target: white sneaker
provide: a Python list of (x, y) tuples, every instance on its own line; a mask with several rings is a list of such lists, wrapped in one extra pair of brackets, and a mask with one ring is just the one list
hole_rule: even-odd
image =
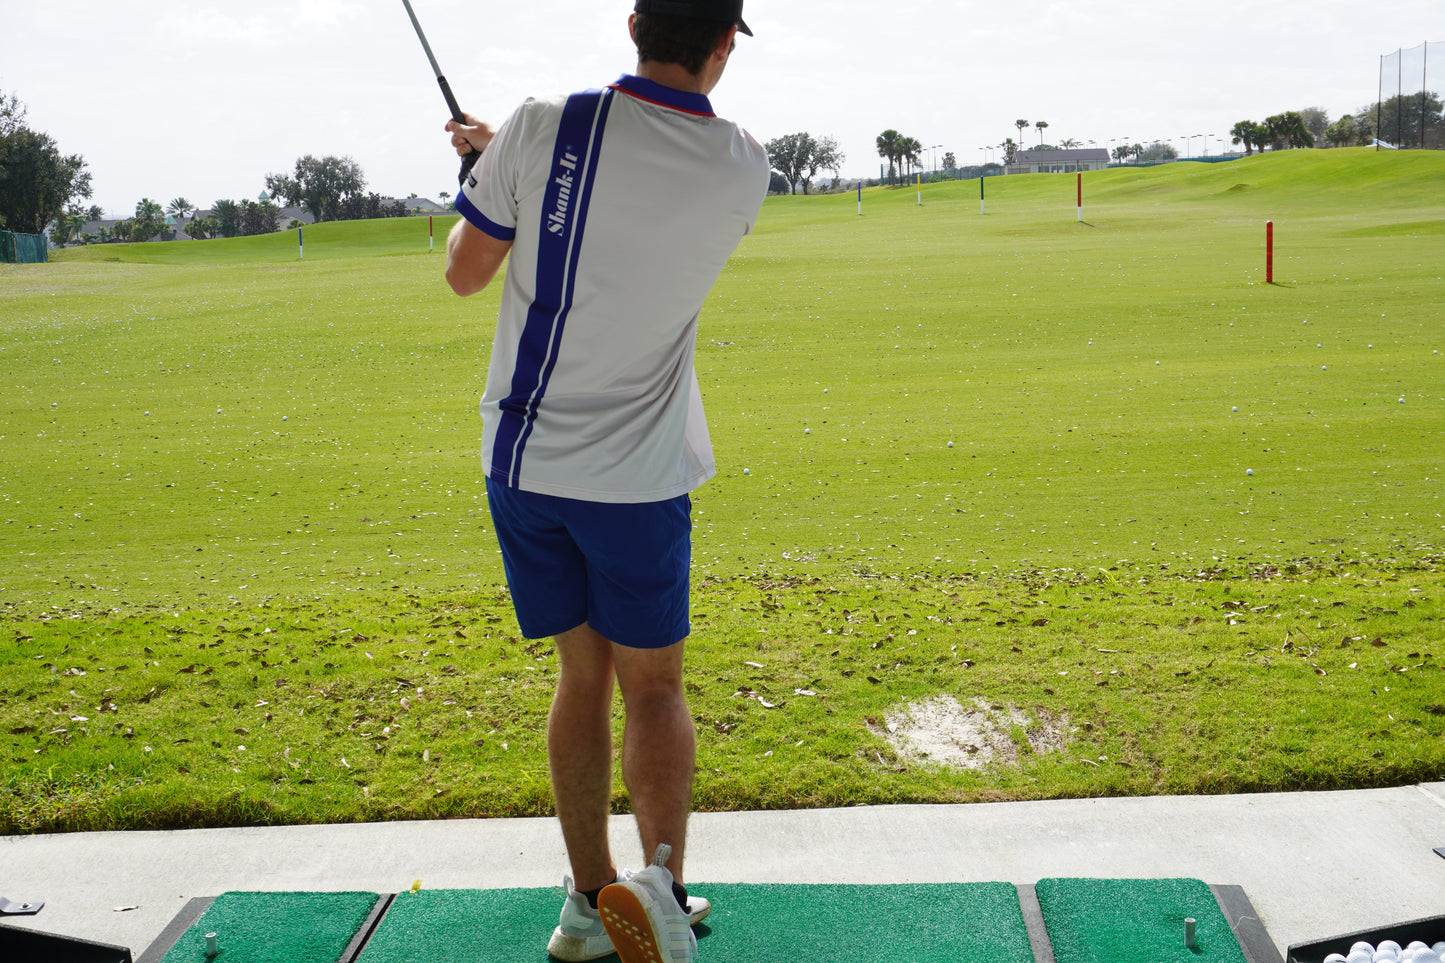
[[(602, 923), (599, 911), (590, 907), (585, 896), (576, 890), (572, 878), (567, 875), (562, 882), (567, 894), (561, 913), (559, 924), (550, 938), (547, 949), (552, 958), (569, 963), (582, 963), (606, 957), (614, 952), (613, 944)], [(705, 898), (689, 895), (689, 924), (697, 924), (710, 913), (710, 904)], [(634, 874), (625, 869), (620, 871), (619, 880), (629, 880)]]
[(689, 899), (689, 913), (684, 913), (672, 892), (673, 876), (664, 866), (671, 853), (670, 845), (659, 844), (650, 867), (603, 888), (599, 898), (599, 915), (622, 963), (689, 963), (696, 955), (696, 939), (690, 928), (693, 912), (700, 911), (699, 920), (711, 909), (703, 899)]
[(613, 953), (613, 945), (601, 921), (598, 911), (590, 907), (585, 896), (576, 890), (572, 878), (567, 875), (562, 882), (567, 894), (560, 916), (560, 920), (548, 943), (547, 952), (557, 960), (578, 963), (599, 959)]

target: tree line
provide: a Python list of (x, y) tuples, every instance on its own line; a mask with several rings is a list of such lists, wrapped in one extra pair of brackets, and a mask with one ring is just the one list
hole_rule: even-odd
[(33, 130), (26, 124), (26, 108), (16, 95), (0, 92), (0, 229), (27, 234), (43, 234), (49, 228), (51, 240), (59, 246), (77, 242), (143, 241), (175, 236), (181, 227), (192, 238), (232, 237), (268, 233), (281, 229), (282, 209), (272, 198), (306, 209), (317, 222), (407, 216), (412, 212), (403, 200), (389, 201), (366, 189), (366, 179), (359, 164), (349, 157), (307, 155), (297, 160), (291, 174), (266, 174), (268, 195), (256, 200), (217, 200), (203, 217), (186, 198), (174, 198), (167, 207), (148, 197), (138, 201), (133, 215), (101, 229), (93, 236), (85, 234), (86, 225), (105, 216), (99, 207), (82, 203), (92, 195), (90, 172), (81, 154), (63, 154), (51, 135)]
[[(256, 200), (218, 199), (205, 216), (196, 216), (199, 210), (184, 198), (176, 198), (165, 208), (147, 197), (138, 202), (134, 217), (99, 230), (94, 241), (143, 241), (176, 236), (166, 221), (167, 215), (193, 239), (248, 236), (271, 233), (281, 229), (282, 209), (271, 198), (281, 198), (287, 206), (302, 206), (317, 221), (370, 219), (410, 215), (410, 211), (403, 200), (387, 202), (374, 192), (364, 192), (365, 178), (359, 165), (352, 158), (306, 156), (297, 160), (293, 174), (268, 174), (265, 181), (270, 195)], [(85, 237), (80, 232), (85, 222), (67, 214), (51, 233), (59, 246)], [(293, 219), (286, 227), (298, 227), (301, 222)]]
[(1369, 146), (1378, 140), (1395, 147), (1411, 149), (1445, 147), (1445, 105), (1437, 93), (1426, 92), (1394, 96), (1378, 103), (1365, 105), (1332, 121), (1324, 108), (1311, 107), (1298, 111), (1287, 111), (1268, 117), (1262, 122), (1244, 120), (1235, 124), (1230, 133), (1233, 143), (1243, 145), (1247, 155), (1256, 151), (1314, 147), (1340, 147)]
[(1110, 156), (1118, 162), (1127, 163), (1131, 158), (1137, 163), (1158, 163), (1172, 161), (1178, 159), (1178, 152), (1172, 145), (1161, 141), (1155, 141), (1146, 146), (1138, 143), (1120, 145), (1112, 149)]
[(1377, 139), (1398, 148), (1413, 149), (1439, 149), (1445, 146), (1445, 104), (1438, 93), (1428, 92), (1397, 95), (1376, 104), (1367, 104), (1354, 113), (1344, 115), (1324, 129), (1323, 138), (1328, 146), (1368, 146)]

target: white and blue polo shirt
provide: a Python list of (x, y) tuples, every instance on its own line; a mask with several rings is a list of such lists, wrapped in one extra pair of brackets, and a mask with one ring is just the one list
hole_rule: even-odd
[(483, 459), (489, 478), (521, 490), (601, 502), (659, 502), (693, 490), (716, 473), (692, 359), (700, 307), (731, 254), (755, 222), (770, 179), (767, 151), (738, 126), (715, 116), (707, 98), (626, 74), (611, 86), (557, 99), (529, 99), (501, 127), (456, 200), (457, 209), (479, 230), (512, 244), (482, 408), (484, 422)]

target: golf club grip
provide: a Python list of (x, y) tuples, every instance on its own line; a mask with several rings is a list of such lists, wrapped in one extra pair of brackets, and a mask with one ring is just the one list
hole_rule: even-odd
[(469, 175), (474, 165), (481, 156), (479, 152), (474, 150), (461, 157), (461, 165), (458, 177), (460, 186), (465, 187)]
[(437, 80), (450, 111), (452, 117), (457, 123), (466, 124), (466, 119), (457, 102), (445, 77), (438, 74)]
[[(466, 119), (453, 94), (447, 81), (444, 76), (438, 75), (437, 80), (446, 101), (452, 117), (458, 124), (466, 124)], [(461, 168), (458, 175), (459, 183), (464, 186), (468, 176), (480, 155), (474, 149), (462, 156)]]

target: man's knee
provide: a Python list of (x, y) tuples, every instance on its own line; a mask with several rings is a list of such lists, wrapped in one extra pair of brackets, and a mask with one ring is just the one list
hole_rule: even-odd
[(641, 649), (613, 645), (613, 657), (618, 685), (630, 711), (642, 710), (653, 705), (685, 704), (683, 689), (683, 668), (684, 642), (680, 641), (671, 646), (654, 649)]

